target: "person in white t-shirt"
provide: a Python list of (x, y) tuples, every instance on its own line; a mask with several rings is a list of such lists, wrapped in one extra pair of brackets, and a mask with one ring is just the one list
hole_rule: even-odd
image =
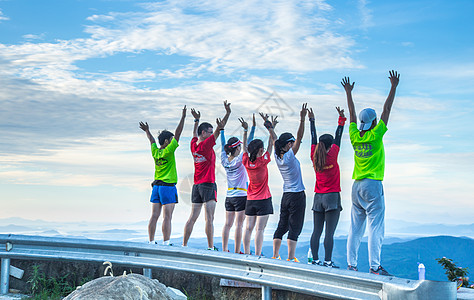
[[(223, 129), (221, 132), (221, 143), (222, 147), (221, 156), (221, 163), (226, 172), (228, 186), (225, 203), (226, 215), (226, 219), (222, 234), (222, 243), (223, 251), (230, 252), (228, 248), (229, 236), (230, 231), (235, 221), (234, 250), (235, 253), (241, 253), (242, 229), (245, 218), (245, 207), (247, 198), (248, 178), (245, 168), (242, 163), (242, 158), (243, 154), (242, 147), (242, 142), (236, 137), (232, 137), (226, 142)], [(247, 142), (247, 137), (248, 125), (243, 118), (239, 119), (244, 130), (243, 142), (248, 144), (253, 138), (256, 126), (255, 123), (255, 116), (253, 116), (253, 124)]]
[(288, 232), (287, 242), (288, 244), (288, 256), (287, 261), (299, 262), (295, 255), (297, 240), (301, 232), (303, 227), (306, 202), (305, 188), (303, 184), (300, 162), (295, 156), (299, 149), (304, 133), (304, 124), (307, 111), (307, 104), (304, 103), (300, 112), (300, 124), (298, 130), (296, 139), (291, 133), (282, 133), (278, 139), (273, 129), (269, 130), (274, 140), (275, 156), (275, 160), (284, 181), (283, 188), (283, 194), (280, 209), (280, 217), (278, 225), (273, 237), (273, 259), (281, 259), (279, 252), (283, 235)]

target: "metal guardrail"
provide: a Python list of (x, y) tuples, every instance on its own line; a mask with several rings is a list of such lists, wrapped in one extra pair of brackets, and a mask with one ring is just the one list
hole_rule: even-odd
[(261, 291), (268, 295), (269, 288), (282, 289), (329, 299), (382, 299), (386, 300), (435, 299), (456, 299), (456, 286), (454, 282), (421, 281), (381, 276), (339, 269), (334, 269), (312, 265), (292, 263), (253, 256), (203, 250), (181, 247), (152, 245), (129, 242), (108, 241), (96, 240), (0, 234), (0, 244), (6, 245), (0, 249), (0, 256), (2, 260), (1, 285), (3, 294), (6, 285), (8, 292), (8, 270), (11, 259), (76, 261), (99, 262), (109, 261), (118, 264), (136, 267), (166, 269), (189, 272), (260, 284), (264, 287)]

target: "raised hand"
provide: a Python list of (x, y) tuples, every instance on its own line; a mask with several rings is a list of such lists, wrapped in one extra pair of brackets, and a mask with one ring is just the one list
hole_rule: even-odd
[(277, 120), (278, 116), (273, 117), (273, 115), (271, 118), (271, 122), (274, 129), (276, 125), (277, 125), (279, 121)]
[(304, 103), (302, 106), (300, 113), (301, 120), (305, 121), (304, 120), (308, 111), (307, 107), (307, 103)]
[(197, 111), (193, 108), (192, 107), (191, 112), (192, 114), (195, 119), (199, 120), (201, 115), (199, 111)]
[(336, 107), (337, 112), (338, 110), (339, 116), (344, 118), (345, 117), (344, 113), (344, 109), (340, 109), (340, 107)]
[(230, 107), (231, 103), (228, 103), (226, 99), (224, 102), (224, 106), (226, 111), (226, 114), (230, 114), (231, 113), (231, 109)]
[(149, 130), (149, 126), (146, 121), (144, 124), (143, 122), (139, 122), (139, 126), (143, 131), (148, 132)]
[(264, 121), (268, 121), (269, 116), (268, 115), (268, 114), (259, 113), (259, 114), (262, 118)]
[(310, 109), (309, 107), (308, 112), (308, 117), (309, 119), (313, 119), (314, 121), (315, 115), (314, 117), (314, 113), (311, 107)]
[(226, 123), (221, 119), (219, 118), (216, 119), (217, 129), (221, 130), (224, 129)]
[(399, 80), (400, 74), (396, 73), (398, 72), (393, 70), (388, 72), (390, 76), (388, 77), (390, 80), (392, 87), (397, 87)]
[(186, 115), (187, 110), (186, 105), (185, 105), (182, 111), (182, 117), (183, 119), (187, 116)]
[(240, 121), (242, 126), (244, 129), (244, 130), (248, 130), (248, 123), (242, 118), (237, 119)]
[(252, 122), (253, 120), (252, 125), (254, 127), (256, 127), (256, 124), (255, 113), (253, 113)]
[(355, 82), (353, 82), (351, 86), (349, 77), (345, 77), (343, 78), (341, 83), (344, 88), (346, 92), (351, 92), (354, 87)]

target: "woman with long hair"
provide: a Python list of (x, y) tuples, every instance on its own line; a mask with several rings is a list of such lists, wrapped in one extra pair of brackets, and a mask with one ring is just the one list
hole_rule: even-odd
[[(241, 253), (242, 228), (245, 217), (245, 209), (247, 197), (248, 179), (245, 168), (242, 163), (243, 154), (242, 147), (242, 142), (236, 137), (230, 137), (226, 143), (224, 132), (222, 129), (221, 134), (221, 142), (222, 146), (221, 157), (221, 162), (226, 172), (228, 189), (225, 202), (226, 218), (222, 233), (222, 243), (223, 251), (229, 252), (228, 245), (230, 231), (235, 221), (234, 248), (234, 253)], [(247, 137), (248, 125), (243, 118), (239, 119), (244, 130), (243, 139), (243, 144), (247, 144)], [(249, 135), (248, 142), (252, 142), (256, 126), (255, 121), (255, 116), (253, 116), (253, 124)]]
[[(261, 256), (265, 228), (270, 214), (273, 214), (272, 197), (268, 185), (268, 171), (267, 166), (271, 159), (272, 146), (273, 144), (272, 136), (269, 137), (267, 152), (265, 151), (263, 141), (259, 139), (255, 139), (247, 145), (248, 147), (244, 144), (243, 164), (246, 168), (249, 179), (249, 184), (247, 192), (247, 198), (245, 211), (246, 219), (246, 227), (244, 233), (243, 240), (244, 250), (245, 254), (250, 254), (250, 243), (252, 231), (256, 226), (255, 245), (255, 254)], [(263, 125), (267, 128), (273, 128), (277, 123), (276, 118), (272, 118), (272, 123), (267, 119)]]
[[(340, 143), (346, 119), (344, 115), (344, 110), (336, 107), (339, 114), (338, 125), (334, 138), (329, 134), (324, 134), (320, 136), (318, 141), (316, 131), (314, 114), (311, 108), (308, 115), (310, 122), (312, 144), (311, 149), (311, 158), (316, 175), (315, 193), (314, 197), (313, 208), (314, 229), (311, 238), (311, 249), (313, 257), (313, 264), (329, 267), (338, 268), (332, 260), (332, 255), (334, 242), (333, 238), (339, 219), (340, 213), (342, 209), (340, 193), (341, 189), (340, 184), (340, 169), (337, 161), (340, 147)], [(320, 261), (318, 255), (320, 238), (323, 230), (325, 224), (325, 236), (324, 240), (325, 256), (324, 262)]]
[(306, 204), (305, 188), (303, 184), (301, 169), (300, 163), (296, 157), (298, 151), (304, 134), (304, 125), (307, 112), (307, 103), (302, 105), (300, 113), (300, 122), (296, 138), (291, 133), (287, 132), (280, 135), (277, 140), (276, 135), (273, 129), (269, 129), (270, 135), (274, 137), (275, 160), (284, 182), (283, 187), (283, 195), (281, 201), (279, 222), (273, 236), (273, 259), (281, 259), (279, 252), (281, 245), (283, 236), (288, 232), (287, 240), (288, 248), (288, 254), (287, 261), (300, 262), (295, 256), (297, 241), (303, 227)]

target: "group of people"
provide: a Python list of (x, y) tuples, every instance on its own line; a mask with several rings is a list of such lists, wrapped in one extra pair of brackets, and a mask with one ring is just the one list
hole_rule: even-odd
[[(345, 121), (344, 110), (337, 107), (338, 124), (334, 138), (330, 133), (317, 136), (313, 110), (303, 103), (300, 113), (300, 121), (296, 137), (287, 131), (278, 136), (275, 131), (278, 122), (277, 117), (260, 113), (264, 127), (270, 132), (266, 151), (264, 141), (254, 138), (256, 123), (254, 114), (249, 135), (249, 125), (243, 118), (239, 118), (243, 131), (242, 141), (236, 137), (225, 138), (224, 129), (231, 113), (230, 103), (224, 101), (225, 117), (216, 119), (216, 128), (206, 122), (200, 123), (201, 113), (191, 108), (191, 113), (194, 118), (193, 136), (190, 147), (194, 162), (194, 183), (191, 196), (192, 209), (185, 226), (182, 246), (187, 247), (195, 223), (204, 206), (205, 228), (209, 250), (217, 250), (213, 242), (214, 232), (213, 220), (217, 201), (217, 189), (215, 177), (216, 155), (213, 148), (221, 135), (221, 163), (226, 171), (227, 189), (225, 203), (226, 219), (222, 234), (223, 251), (229, 251), (229, 237), (231, 228), (235, 223), (234, 246), (233, 253), (250, 254), (251, 233), (255, 230), (255, 255), (262, 255), (264, 231), (269, 217), (273, 212), (272, 196), (268, 184), (268, 166), (274, 148), (274, 158), (283, 179), (283, 195), (281, 200), (279, 222), (273, 236), (273, 259), (282, 259), (279, 252), (283, 236), (287, 233), (288, 261), (298, 262), (295, 253), (298, 238), (303, 227), (306, 204), (305, 188), (303, 183), (300, 163), (296, 156), (299, 151), (305, 128), (306, 116), (310, 121), (311, 141), (310, 155), (316, 179), (312, 209), (314, 227), (310, 243), (314, 264), (334, 268), (340, 268), (332, 261), (333, 239), (342, 209), (341, 200), (340, 172), (338, 162), (338, 157)], [(351, 225), (347, 243), (347, 266), (349, 270), (357, 271), (357, 254), (367, 222), (369, 231), (368, 241), (370, 272), (374, 274), (390, 275), (380, 264), (381, 247), (384, 235), (384, 222), (385, 208), (382, 182), (385, 162), (383, 140), (400, 75), (394, 70), (389, 72), (391, 88), (378, 123), (374, 109), (366, 108), (359, 113), (359, 128), (352, 95), (354, 84), (345, 76), (341, 83), (346, 93), (350, 119), (349, 134), (354, 153), (354, 164), (352, 194)], [(151, 144), (151, 149), (155, 164), (155, 173), (150, 201), (152, 205), (152, 214), (148, 226), (149, 242), (154, 244), (157, 219), (163, 214), (162, 228), (164, 245), (170, 244), (172, 214), (178, 199), (176, 184), (178, 179), (174, 154), (183, 130), (187, 109), (184, 105), (181, 118), (174, 134), (166, 130), (160, 132), (157, 145), (147, 123), (140, 122), (140, 127), (146, 134)], [(318, 254), (320, 239), (325, 227), (324, 245), (325, 251), (324, 260), (320, 260)], [(242, 243), (244, 252), (240, 252)]]

